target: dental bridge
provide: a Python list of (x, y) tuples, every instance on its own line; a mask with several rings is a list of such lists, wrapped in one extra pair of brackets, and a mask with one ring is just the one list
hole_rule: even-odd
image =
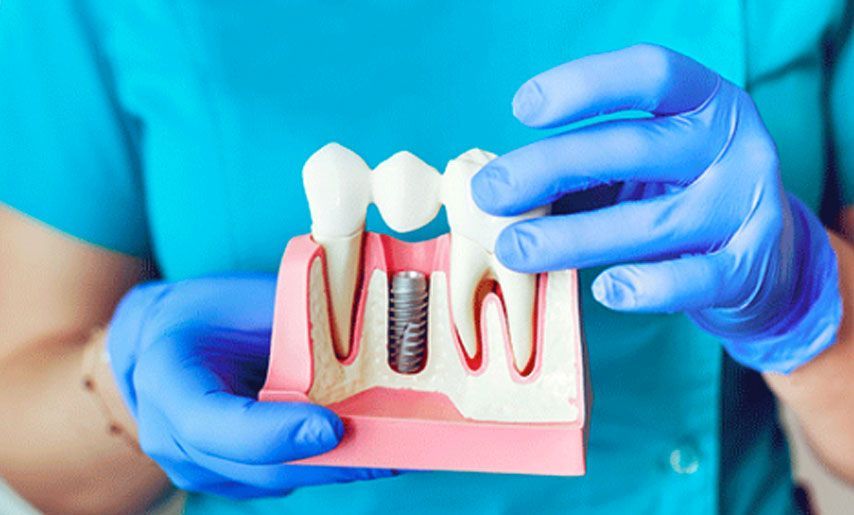
[[(474, 148), (448, 163), (444, 175), (409, 152), (398, 152), (372, 170), (357, 154), (332, 142), (311, 155), (302, 172), (312, 220), (311, 234), (295, 237), (288, 244), (280, 264), (268, 376), (259, 398), (264, 401), (311, 402), (327, 406), (341, 416), (346, 431), (339, 446), (324, 454), (292, 462), (298, 464), (566, 475), (584, 475), (588, 420), (591, 399), (579, 305), (577, 274), (573, 269), (536, 275), (522, 274), (505, 268), (493, 254), (495, 240), (503, 228), (519, 220), (547, 214), (543, 207), (516, 217), (495, 217), (482, 212), (471, 199), (470, 180), (494, 155)], [(444, 204), (451, 232), (428, 241), (411, 243), (364, 230), (368, 204), (374, 203), (390, 229), (407, 233), (430, 223)]]

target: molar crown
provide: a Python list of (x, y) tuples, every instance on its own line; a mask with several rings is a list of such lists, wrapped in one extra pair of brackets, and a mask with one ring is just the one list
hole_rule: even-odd
[(441, 206), (439, 195), (440, 183), (440, 175), (438, 171), (408, 151), (403, 151), (395, 154), (378, 165), (371, 175), (372, 183), (373, 200), (386, 224), (396, 232), (410, 232), (422, 227), (435, 218)]
[(329, 143), (314, 153), (306, 162), (303, 168), (303, 183), (309, 206), (312, 223), (312, 234), (328, 237), (341, 237), (353, 235), (363, 227), (367, 208), (371, 198), (370, 168), (361, 157), (352, 151), (336, 143)]

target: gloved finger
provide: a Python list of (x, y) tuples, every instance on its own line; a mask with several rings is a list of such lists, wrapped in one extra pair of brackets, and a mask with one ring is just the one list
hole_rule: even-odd
[(171, 435), (174, 430), (168, 420), (154, 408), (143, 402), (140, 409), (146, 421), (146, 428), (157, 428), (156, 435), (149, 431), (141, 432), (140, 437), (142, 447), (168, 474), (173, 483), (181, 489), (193, 491), (219, 492), (230, 483), (243, 486), (231, 488), (238, 494), (253, 497), (283, 493), (298, 487), (330, 483), (383, 478), (395, 475), (396, 471), (385, 469), (351, 468), (319, 466), (303, 466), (282, 464), (264, 465), (251, 465), (211, 456), (194, 448), (189, 444), (179, 444)]
[(123, 298), (115, 312), (108, 331), (108, 349), (114, 374), (121, 392), (132, 413), (136, 410), (136, 394), (131, 385), (138, 354), (161, 334), (179, 326), (185, 325), (188, 320), (196, 320), (202, 317), (208, 320), (217, 320), (221, 326), (246, 332), (270, 332), (276, 284), (275, 276), (268, 274), (245, 274), (238, 276), (197, 279), (175, 283), (155, 282), (145, 283), (134, 288)]
[(162, 284), (163, 293), (149, 310), (142, 326), (144, 340), (152, 340), (161, 334), (178, 327), (184, 327), (189, 320), (217, 321), (217, 325), (237, 331), (254, 332), (269, 330), (272, 324), (275, 297), (276, 279), (273, 274), (246, 273), (224, 277), (214, 276)]
[(225, 476), (218, 474), (195, 463), (185, 450), (173, 437), (174, 430), (168, 420), (153, 406), (143, 399), (139, 404), (139, 417), (140, 423), (138, 433), (140, 448), (161, 467), (176, 487), (188, 491), (209, 492), (221, 489), (225, 484), (231, 482)]
[[(271, 490), (264, 489), (254, 485), (228, 480), (216, 474), (210, 473), (193, 464), (189, 463), (175, 466), (172, 470), (187, 469), (193, 470), (186, 473), (173, 473), (168, 475), (171, 483), (178, 489), (189, 492), (213, 494), (234, 499), (248, 499), (279, 496), (285, 495), (290, 492), (291, 488)], [(210, 476), (211, 480), (202, 480), (201, 475)]]
[(296, 485), (284, 483), (276, 486), (272, 489), (264, 488), (256, 482), (238, 480), (243, 474), (235, 474), (235, 467), (254, 467), (205, 456), (187, 445), (180, 445), (173, 437), (174, 429), (166, 418), (153, 406), (143, 400), (140, 404), (140, 419), (145, 422), (140, 426), (139, 437), (141, 447), (167, 474), (173, 485), (182, 490), (196, 492), (206, 492), (237, 499), (242, 499), (284, 495), (293, 489)]
[[(110, 358), (111, 367), (121, 394), (131, 413), (136, 417), (137, 405), (136, 395), (132, 385), (132, 380), (137, 354), (139, 334), (140, 329), (149, 315), (149, 311), (168, 290), (167, 286), (161, 282), (150, 282), (136, 286), (122, 298), (114, 313), (113, 318), (107, 333), (107, 348)], [(124, 341), (131, 338), (134, 341)]]
[(512, 216), (552, 202), (566, 194), (619, 182), (687, 184), (695, 179), (712, 164), (726, 144), (729, 133), (728, 119), (711, 109), (691, 117), (612, 121), (582, 128), (551, 137), (514, 150), (489, 162), (471, 179), (472, 197), (482, 210), (497, 216)]
[(690, 58), (660, 46), (642, 44), (615, 51), (587, 56), (562, 65), (535, 76), (520, 87), (513, 100), (514, 115), (522, 122), (532, 127), (547, 128), (566, 124), (603, 114), (626, 110), (639, 110), (660, 115), (667, 115), (685, 112), (696, 108), (712, 95), (720, 79), (717, 74)]
[(639, 201), (625, 202), (597, 210), (567, 215), (548, 216), (514, 223), (500, 233), (495, 245), (495, 254), (504, 265), (513, 270), (526, 273), (536, 273), (553, 270), (591, 267), (625, 262), (667, 259), (687, 253), (705, 252), (713, 249), (738, 228), (738, 217), (723, 213), (716, 217), (709, 216), (705, 211), (715, 204), (706, 198), (706, 208), (701, 210), (690, 191)]
[(339, 418), (328, 408), (308, 403), (290, 403), (262, 402), (232, 394), (222, 378), (208, 368), (192, 342), (194, 335), (180, 333), (164, 336), (141, 356), (134, 375), (134, 381), (139, 397), (144, 397), (161, 411), (174, 427), (178, 441), (190, 445), (207, 454), (243, 463), (256, 464), (280, 463), (323, 453), (335, 447), (343, 434), (343, 426)]
[(395, 471), (384, 469), (358, 468), (305, 465), (273, 464), (256, 465), (241, 463), (208, 455), (189, 446), (185, 446), (185, 451), (194, 462), (233, 481), (270, 491), (282, 491), (294, 488), (332, 483), (339, 483), (383, 478), (395, 475)]
[(609, 308), (620, 311), (668, 313), (703, 309), (715, 306), (731, 294), (731, 283), (728, 279), (730, 270), (735, 267), (734, 260), (725, 251), (708, 254), (693, 255), (667, 261), (616, 266), (602, 272), (593, 282), (592, 291), (597, 301)]

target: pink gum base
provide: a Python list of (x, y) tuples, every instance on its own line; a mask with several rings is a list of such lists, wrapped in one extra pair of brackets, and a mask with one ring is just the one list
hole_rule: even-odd
[[(571, 423), (510, 423), (478, 421), (464, 418), (446, 395), (438, 393), (376, 387), (366, 390), (328, 406), (340, 416), (345, 426), (345, 435), (338, 446), (328, 453), (292, 462), (296, 464), (517, 473), (553, 475), (584, 475), (586, 467), (587, 418), (590, 406), (583, 342), (576, 342), (576, 363), (582, 363), (584, 373), (577, 378), (579, 421)], [(259, 395), (261, 401), (308, 402), (314, 373), (309, 312), (309, 281), (311, 264), (324, 250), (307, 235), (292, 238), (285, 250), (279, 272), (269, 368), (266, 382)], [(375, 269), (391, 273), (402, 270), (415, 270), (430, 275), (434, 270), (448, 273), (449, 235), (444, 235), (429, 241), (406, 243), (386, 235), (366, 233), (363, 245), (362, 282), (353, 333), (355, 337), (350, 355), (341, 362), (351, 364), (359, 352), (363, 314), (367, 292), (366, 284)], [(526, 376), (520, 375), (511, 362), (506, 363), (516, 382), (536, 381), (542, 365), (541, 339), (545, 317), (540, 315), (544, 308), (547, 275), (539, 276), (534, 367)], [(460, 363), (471, 375), (478, 375), (489, 362), (488, 345), (480, 345), (480, 369), (471, 369), (476, 360), (467, 359), (454, 330)], [(489, 303), (503, 304), (496, 293), (488, 293), (483, 300), (484, 307)], [(506, 326), (503, 322), (506, 356), (512, 356)]]

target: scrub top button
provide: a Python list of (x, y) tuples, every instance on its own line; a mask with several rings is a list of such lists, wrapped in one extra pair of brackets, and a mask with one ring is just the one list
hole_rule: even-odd
[(698, 450), (692, 444), (687, 444), (678, 447), (671, 451), (669, 458), (669, 462), (670, 466), (675, 473), (685, 475), (691, 475), (698, 471), (700, 464), (700, 456)]

